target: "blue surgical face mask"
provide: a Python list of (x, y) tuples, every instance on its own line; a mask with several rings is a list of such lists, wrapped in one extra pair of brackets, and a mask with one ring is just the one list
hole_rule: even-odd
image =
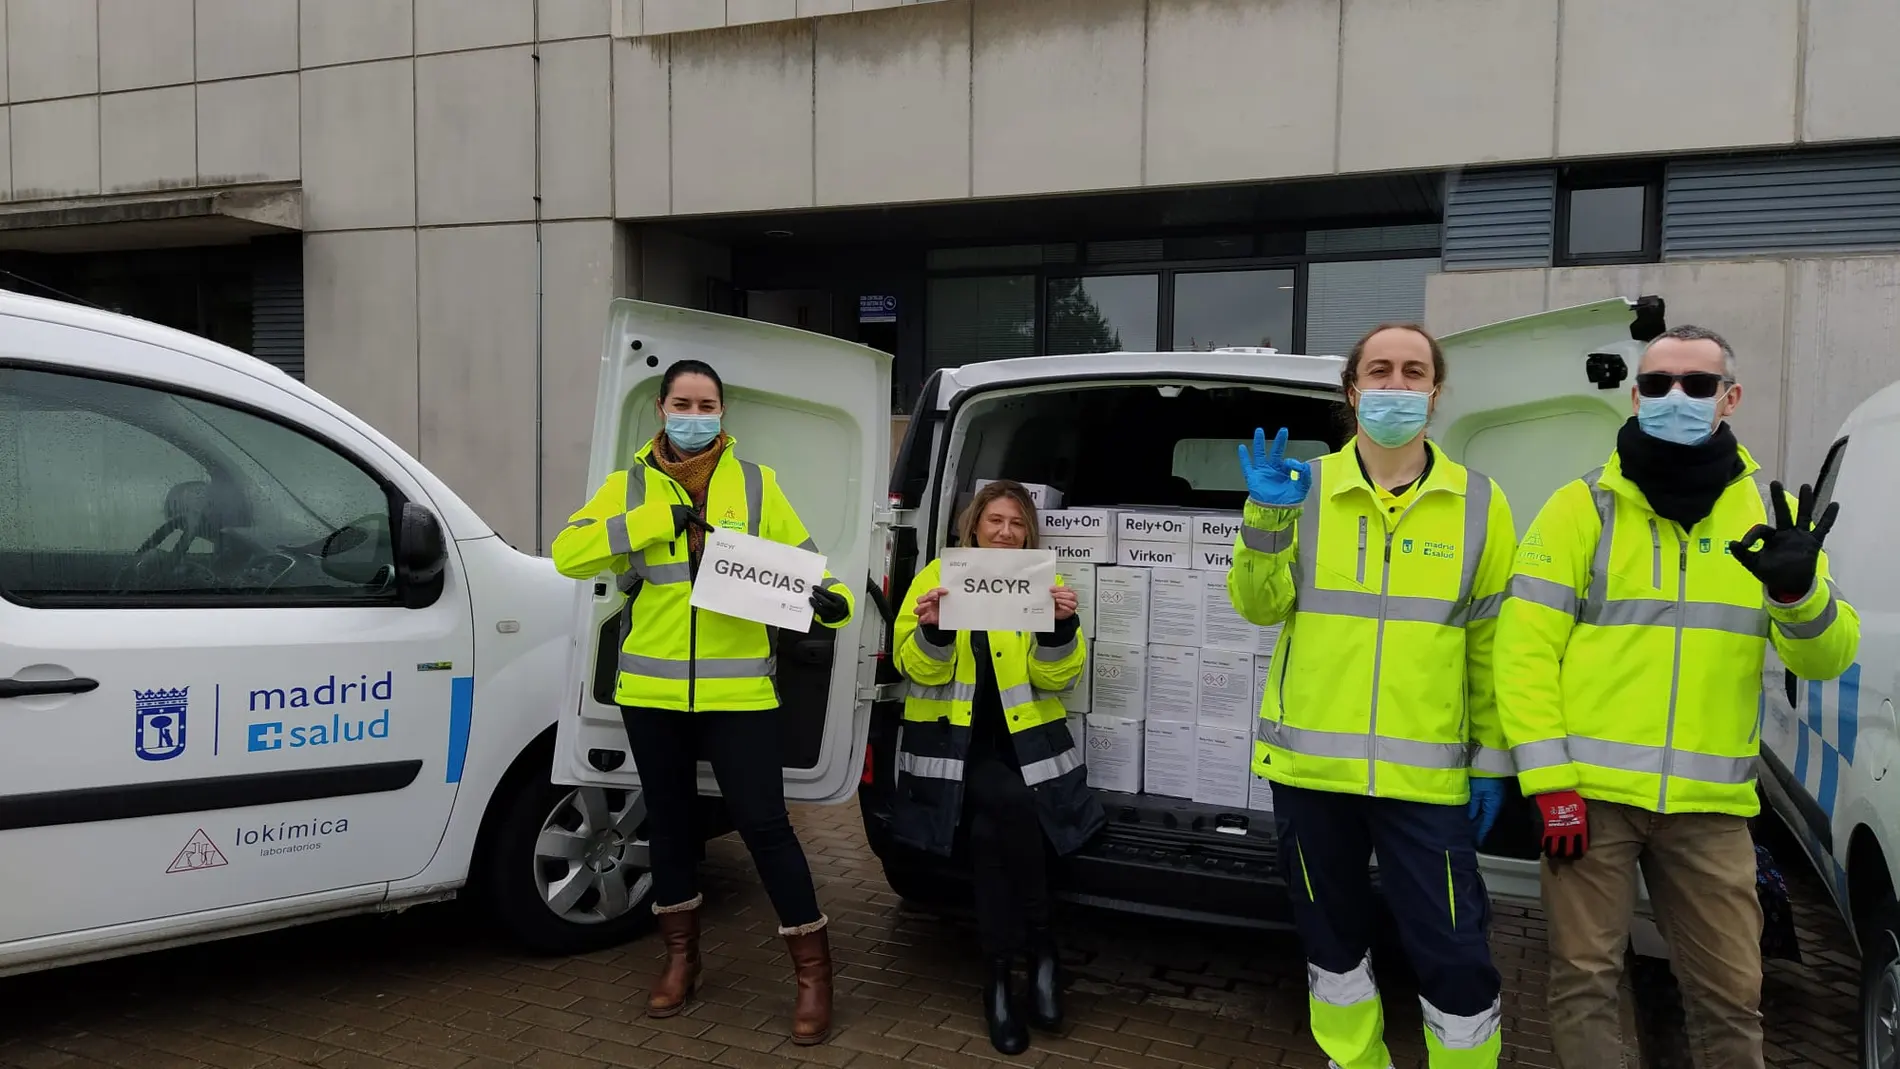
[(1431, 394), (1419, 391), (1374, 389), (1361, 391), (1356, 415), (1358, 423), (1372, 441), (1385, 448), (1395, 448), (1415, 439), (1428, 423)]
[(1718, 398), (1692, 399), (1678, 386), (1660, 398), (1638, 397), (1637, 418), (1642, 431), (1653, 438), (1685, 446), (1697, 446), (1707, 441), (1714, 433)]
[(717, 415), (704, 415), (669, 413), (666, 417), (665, 432), (672, 445), (687, 453), (695, 453), (705, 448), (717, 438), (721, 430), (721, 417)]

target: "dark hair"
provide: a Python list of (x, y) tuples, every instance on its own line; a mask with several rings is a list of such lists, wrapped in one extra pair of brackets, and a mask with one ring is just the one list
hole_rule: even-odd
[(724, 401), (723, 382), (717, 372), (709, 365), (698, 360), (682, 359), (671, 364), (664, 373), (660, 389), (658, 401), (663, 405), (677, 379), (684, 375), (699, 375), (710, 379), (715, 385), (719, 400), (722, 406)]
[(1420, 324), (1408, 322), (1386, 322), (1371, 328), (1349, 351), (1341, 376), (1342, 391), (1353, 388), (1367, 344), (1375, 335), (1388, 330), (1401, 330), (1413, 332), (1423, 338), (1428, 343), (1433, 365), (1433, 386), (1441, 386), (1447, 377), (1447, 366), (1442, 349), (1437, 339)]
[(986, 485), (976, 492), (973, 499), (960, 518), (958, 525), (959, 544), (967, 549), (977, 547), (976, 531), (982, 516), (990, 504), (1000, 499), (1008, 499), (1014, 502), (1021, 512), (1026, 527), (1024, 549), (1040, 549), (1038, 512), (1029, 493), (1018, 481), (999, 480)]

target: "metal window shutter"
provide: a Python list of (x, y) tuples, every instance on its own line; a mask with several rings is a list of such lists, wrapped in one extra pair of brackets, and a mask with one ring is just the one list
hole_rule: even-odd
[(305, 377), (303, 274), (301, 238), (255, 242), (252, 281), (252, 354), (300, 381)]
[(1665, 172), (1662, 220), (1662, 256), (1667, 260), (1735, 257), (1813, 251), (1870, 251), (1900, 248), (1900, 151), (1750, 160), (1689, 161), (1670, 163)]
[(1447, 193), (1444, 229), (1444, 269), (1448, 271), (1551, 266), (1557, 177), (1553, 168), (1502, 172), (1465, 173), (1452, 178)]
[(1379, 261), (1344, 261), (1315, 263), (1309, 266), (1308, 281), (1306, 339), (1303, 351), (1310, 354), (1343, 355), (1371, 328), (1383, 322), (1421, 322), (1424, 316), (1426, 278), (1439, 269), (1439, 260), (1430, 257)]

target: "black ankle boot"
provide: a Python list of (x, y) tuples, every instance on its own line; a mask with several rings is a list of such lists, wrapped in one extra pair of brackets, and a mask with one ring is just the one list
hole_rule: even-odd
[(1059, 954), (1052, 931), (1045, 927), (1032, 929), (1029, 933), (1029, 963), (1028, 1020), (1031, 1026), (1044, 1031), (1058, 1031), (1062, 1026), (1064, 1018), (1061, 991), (1061, 975)]
[(1011, 993), (1011, 962), (1007, 957), (990, 959), (989, 976), (984, 989), (984, 1010), (992, 1046), (1000, 1053), (1011, 1056), (1023, 1053), (1029, 1046), (1028, 1033), (1021, 1018), (1016, 1013)]

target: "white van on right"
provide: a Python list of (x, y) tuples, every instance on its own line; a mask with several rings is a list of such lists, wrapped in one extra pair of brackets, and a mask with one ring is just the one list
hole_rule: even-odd
[(1861, 1065), (1885, 1067), (1900, 1063), (1900, 906), (1895, 892), (1900, 876), (1900, 726), (1893, 702), (1900, 685), (1900, 567), (1896, 567), (1894, 533), (1900, 513), (1900, 382), (1863, 401), (1844, 422), (1815, 481), (1817, 516), (1831, 501), (1841, 504), (1838, 518), (1825, 543), (1833, 578), (1862, 619), (1859, 658), (1840, 678), (1822, 683), (1797, 679), (1771, 651), (1763, 667), (1761, 786), (1769, 807), (1782, 818), (1823, 877), (1858, 944), (1862, 962), (1860, 1001)]

